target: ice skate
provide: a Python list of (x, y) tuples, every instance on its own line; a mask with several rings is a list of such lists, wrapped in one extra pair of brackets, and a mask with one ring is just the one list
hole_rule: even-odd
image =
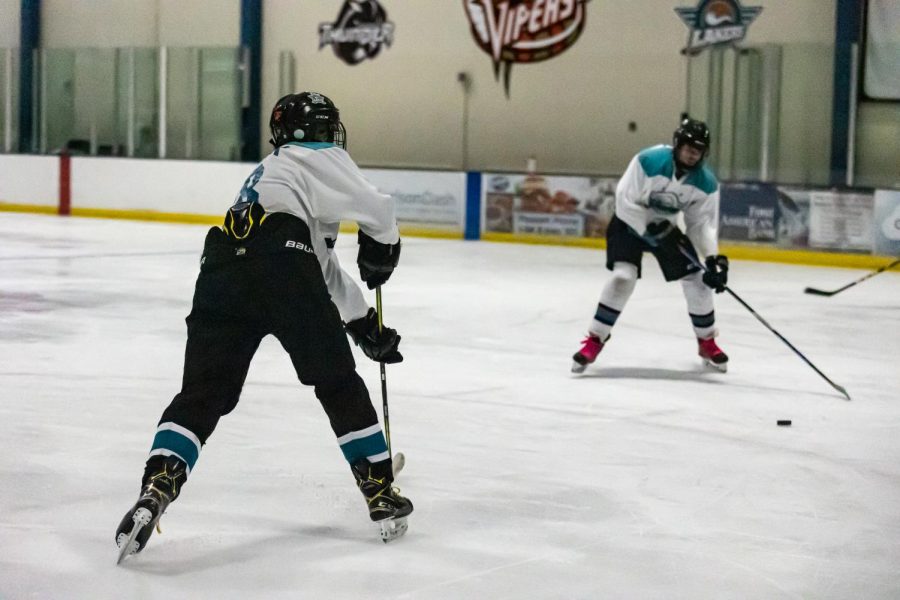
[(728, 356), (719, 348), (715, 341), (714, 336), (707, 339), (698, 338), (699, 349), (698, 354), (703, 360), (704, 364), (719, 371), (723, 372), (727, 371)]
[(182, 461), (169, 456), (145, 480), (139, 499), (133, 507), (125, 514), (116, 531), (116, 541), (120, 550), (117, 562), (119, 565), (125, 557), (139, 552), (143, 549), (162, 515), (168, 506), (177, 496), (186, 478), (185, 465)]
[(366, 500), (371, 520), (377, 523), (380, 528), (382, 541), (386, 543), (394, 540), (404, 535), (408, 528), (407, 517), (413, 510), (413, 503), (408, 499), (399, 495), (399, 490), (392, 486), (393, 479), (390, 462), (386, 460), (375, 463), (371, 463), (365, 458), (351, 466), (359, 488)]
[(594, 362), (605, 344), (605, 341), (601, 341), (599, 337), (593, 334), (590, 334), (583, 340), (581, 349), (573, 355), (573, 363), (571, 368), (571, 372), (576, 373), (583, 373), (588, 365)]

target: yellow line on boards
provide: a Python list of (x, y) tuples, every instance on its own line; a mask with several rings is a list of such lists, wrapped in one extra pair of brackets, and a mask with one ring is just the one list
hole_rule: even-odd
[[(866, 269), (882, 267), (891, 257), (821, 251), (786, 249), (752, 245), (731, 244), (725, 243), (720, 246), (720, 252), (733, 259), (819, 266)], [(142, 210), (82, 208), (72, 208), (72, 215), (82, 217), (137, 220), (180, 223), (219, 225), (223, 224), (223, 217), (185, 213), (172, 213)], [(603, 249), (606, 245), (605, 238), (586, 238), (562, 236), (484, 232), (481, 240), (495, 242), (536, 244)], [(462, 232), (400, 225), (400, 231), (403, 236), (462, 240)], [(34, 205), (0, 202), (0, 212), (18, 212), (57, 215), (58, 206)], [(359, 229), (353, 223), (341, 226), (341, 232), (354, 233)]]
[(221, 225), (224, 221), (224, 216), (215, 216), (185, 213), (170, 213), (145, 210), (111, 209), (83, 208), (72, 207), (71, 212), (72, 216), (114, 219), (122, 219), (193, 224), (200, 224)]
[(0, 202), (0, 212), (18, 212), (44, 214), (51, 214), (56, 215), (59, 209), (57, 205), (50, 206), (46, 205), (32, 205)]
[[(787, 249), (729, 243), (722, 243), (719, 251), (734, 260), (747, 260), (816, 266), (869, 269), (883, 266), (891, 257), (821, 251)], [(580, 238), (574, 237), (486, 232), (482, 234), (482, 240), (498, 242), (556, 245), (575, 247), (606, 248), (606, 240), (599, 238)]]

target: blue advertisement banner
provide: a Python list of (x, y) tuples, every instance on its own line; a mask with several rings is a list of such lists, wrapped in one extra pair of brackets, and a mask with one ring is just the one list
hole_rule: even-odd
[(777, 189), (774, 185), (763, 183), (722, 183), (720, 190), (720, 212), (719, 235), (720, 239), (736, 241), (773, 242), (777, 239), (778, 223), (780, 214)]

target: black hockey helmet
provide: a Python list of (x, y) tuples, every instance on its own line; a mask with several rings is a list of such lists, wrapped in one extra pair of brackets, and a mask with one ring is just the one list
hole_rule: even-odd
[(682, 145), (687, 144), (701, 151), (702, 155), (698, 165), (704, 160), (708, 153), (710, 142), (710, 134), (709, 129), (703, 121), (685, 117), (675, 131), (673, 137), (673, 148), (677, 158), (677, 151)]
[(297, 94), (289, 94), (278, 100), (272, 111), (269, 125), (272, 137), (269, 142), (277, 148), (291, 141), (310, 142), (330, 142), (346, 150), (346, 131), (340, 120), (340, 113), (332, 100), (322, 94), (315, 92), (304, 92)]

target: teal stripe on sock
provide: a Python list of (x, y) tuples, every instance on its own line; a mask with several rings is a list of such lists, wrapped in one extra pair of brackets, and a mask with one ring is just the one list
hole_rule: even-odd
[(351, 465), (366, 457), (379, 454), (387, 451), (387, 445), (383, 433), (379, 431), (367, 437), (350, 441), (340, 446), (343, 453), (346, 459)]
[(180, 433), (170, 430), (161, 430), (156, 433), (151, 450), (163, 449), (171, 451), (177, 454), (187, 462), (188, 468), (192, 470), (199, 456), (199, 452), (194, 442)]

